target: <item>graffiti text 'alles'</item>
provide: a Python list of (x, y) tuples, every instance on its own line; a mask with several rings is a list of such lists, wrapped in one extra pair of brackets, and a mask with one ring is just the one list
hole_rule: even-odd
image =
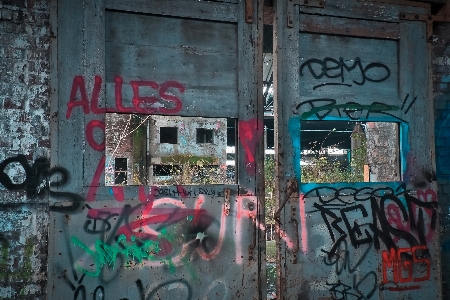
[[(85, 114), (89, 114), (91, 111), (96, 114), (100, 114), (108, 112), (133, 113), (140, 113), (149, 114), (158, 112), (168, 114), (178, 113), (182, 107), (182, 101), (172, 93), (177, 89), (180, 93), (184, 93), (185, 89), (183, 85), (176, 81), (168, 81), (161, 83), (143, 80), (137, 81), (129, 81), (133, 91), (132, 107), (125, 107), (123, 104), (122, 94), (123, 80), (121, 76), (115, 76), (114, 81), (115, 103), (115, 108), (99, 108), (99, 96), (102, 84), (102, 78), (99, 76), (95, 76), (94, 85), (91, 100), (88, 99), (85, 82), (83, 76), (75, 76), (72, 85), (69, 101), (67, 107), (66, 118), (69, 119), (74, 107), (80, 106)], [(139, 89), (141, 87), (148, 87), (157, 91), (159, 97), (153, 96), (141, 96)], [(81, 99), (77, 99), (78, 91)]]

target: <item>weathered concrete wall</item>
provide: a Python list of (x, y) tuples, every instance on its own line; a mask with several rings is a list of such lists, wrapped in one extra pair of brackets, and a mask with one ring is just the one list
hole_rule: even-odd
[(368, 161), (370, 168), (371, 181), (380, 182), (396, 181), (400, 180), (399, 171), (399, 159), (398, 155), (399, 151), (399, 144), (398, 127), (396, 123), (380, 122), (368, 122), (367, 125), (366, 130)]
[(434, 104), (435, 114), (435, 133), (436, 155), (436, 174), (438, 186), (438, 196), (441, 215), (442, 228), (441, 233), (441, 241), (442, 253), (441, 251), (443, 298), (446, 299), (450, 297), (450, 231), (448, 226), (450, 225), (449, 211), (450, 203), (450, 135), (450, 24), (439, 23), (434, 25), (432, 58), (433, 76)]
[[(195, 117), (185, 118), (187, 117), (165, 116), (152, 116), (150, 119), (150, 137), (149, 146), (150, 144), (149, 154), (151, 157), (151, 162), (155, 164), (160, 164), (166, 162), (173, 162), (178, 163), (177, 156), (181, 157), (185, 156), (187, 158), (195, 156), (205, 158), (210, 158), (212, 164), (226, 164), (226, 146), (227, 142), (226, 129), (226, 118), (217, 118), (211, 119)], [(178, 136), (177, 144), (160, 143), (161, 127), (173, 127), (177, 128)], [(200, 128), (208, 129), (213, 131), (212, 143), (197, 143), (196, 138), (196, 130)]]
[(49, 83), (50, 67), (50, 47), (51, 41), (49, 7), (48, 1), (11, 0), (0, 2), (0, 149), (0, 298), (25, 299), (46, 299), (47, 259), (48, 193), (45, 184), (46, 171), (49, 167), (50, 135), (50, 87)]

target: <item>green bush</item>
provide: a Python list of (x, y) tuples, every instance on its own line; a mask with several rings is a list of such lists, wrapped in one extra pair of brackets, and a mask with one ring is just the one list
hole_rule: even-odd
[[(333, 158), (323, 155), (322, 156), (318, 155), (301, 168), (301, 182), (329, 183), (336, 182), (364, 182), (364, 167), (367, 163), (367, 148), (364, 135), (358, 134), (352, 134), (352, 138), (360, 138), (362, 139), (360, 147), (353, 150), (351, 154), (350, 168), (343, 167), (340, 162)], [(316, 152), (321, 153), (326, 152), (323, 148)]]

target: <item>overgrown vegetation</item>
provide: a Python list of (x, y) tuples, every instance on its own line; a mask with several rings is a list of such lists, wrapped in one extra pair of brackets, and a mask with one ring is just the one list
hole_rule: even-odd
[(275, 262), (276, 258), (276, 245), (275, 240), (271, 240), (266, 242), (266, 260), (269, 262)]
[(319, 150), (315, 151), (315, 155), (313, 159), (308, 161), (307, 164), (302, 166), (301, 171), (301, 182), (329, 183), (336, 182), (364, 182), (364, 167), (367, 163), (367, 149), (365, 137), (363, 134), (354, 133), (350, 136), (354, 139), (361, 139), (360, 146), (352, 151), (351, 155), (351, 159), (349, 167), (342, 166), (341, 162), (334, 158), (329, 156), (327, 149), (320, 148)]
[(274, 224), (274, 215), (276, 206), (275, 201), (275, 161), (273, 157), (267, 157), (265, 158), (264, 165), (265, 190), (265, 208), (266, 224)]
[(227, 178), (227, 165), (217, 165), (217, 159), (210, 157), (202, 157), (191, 155), (183, 155), (179, 154), (170, 158), (165, 158), (163, 162), (165, 171), (171, 175), (163, 177), (163, 179), (155, 180), (154, 184), (171, 185), (189, 185), (196, 184), (200, 185), (207, 184), (220, 184), (233, 183), (233, 179)]
[[(301, 167), (301, 182), (329, 183), (338, 182), (364, 182), (364, 167), (367, 163), (367, 149), (365, 135), (360, 133), (354, 133), (350, 136), (354, 139), (360, 139), (360, 146), (352, 151), (351, 156), (351, 160), (349, 166), (342, 165), (340, 161), (328, 155), (327, 149), (323, 148), (323, 141), (318, 149), (314, 149), (315, 156)], [(275, 160), (271, 157), (266, 157), (264, 162), (265, 190), (265, 206), (266, 224), (274, 224), (274, 214), (276, 210), (275, 197)]]

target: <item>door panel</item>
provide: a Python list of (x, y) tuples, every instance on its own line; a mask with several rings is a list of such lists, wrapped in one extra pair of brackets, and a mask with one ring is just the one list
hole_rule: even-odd
[[(129, 82), (139, 80), (147, 80), (162, 84), (172, 81), (178, 80), (180, 88), (183, 92), (178, 91), (177, 96), (182, 98), (182, 105), (178, 108), (168, 108), (171, 114), (207, 116), (209, 117), (224, 116), (237, 118), (238, 114), (237, 79), (237, 36), (238, 32), (237, 23), (221, 23), (209, 21), (142, 15), (111, 11), (106, 11), (106, 42), (105, 46), (106, 70), (106, 95), (108, 104), (114, 105), (115, 97), (115, 78), (119, 73), (123, 81), (122, 97), (130, 102), (123, 101), (124, 106), (132, 106), (133, 90)], [(178, 85), (173, 84), (175, 91), (169, 91), (175, 93)], [(155, 114), (162, 109), (153, 109)], [(142, 96), (146, 96), (143, 90)], [(158, 91), (154, 92), (158, 97)]]
[[(61, 174), (55, 174), (50, 214), (48, 295), (52, 299), (257, 299), (265, 295), (263, 256), (264, 223), (263, 219), (264, 193), (262, 167), (263, 154), (262, 125), (262, 39), (261, 4), (257, 1), (152, 1), (91, 0), (93, 1), (58, 1), (58, 101), (55, 105), (59, 113), (54, 116), (58, 150), (51, 163), (62, 168)], [(129, 172), (138, 165), (150, 169), (154, 152), (148, 143), (155, 140), (162, 144), (168, 142), (155, 137), (155, 122), (191, 122), (203, 129), (195, 135), (195, 126), (186, 125), (175, 130), (175, 143), (183, 143), (181, 135), (195, 145), (192, 156), (209, 153), (216, 143), (221, 159), (226, 159), (226, 118), (232, 118), (236, 123), (236, 179), (233, 183), (158, 185), (146, 184), (142, 174), (133, 178)], [(123, 122), (113, 128), (106, 128), (106, 116), (110, 113)], [(115, 141), (114, 148), (106, 154), (105, 149), (110, 140)], [(244, 12), (253, 16), (253, 22), (246, 21)], [(226, 165), (216, 165), (223, 171)]]
[[(396, 299), (403, 298), (418, 299), (420, 294), (440, 299), (440, 272), (436, 188), (433, 180), (432, 129), (432, 107), (429, 96), (428, 59), (425, 24), (418, 22), (389, 23), (389, 34), (382, 38), (383, 25), (380, 21), (393, 21), (389, 15), (416, 8), (389, 6), (379, 14), (371, 8), (350, 11), (346, 16), (365, 19), (341, 19), (332, 2), (326, 4), (324, 9), (294, 6), (293, 27), (288, 26), (288, 19), (282, 17), (290, 7), (280, 0), (276, 8), (278, 20), (275, 26), (276, 35), (275, 114), (276, 142), (279, 146), (276, 153), (277, 162), (279, 219), (278, 226), (278, 296), (282, 299)], [(302, 182), (302, 172), (308, 165), (303, 162), (309, 141), (302, 139), (302, 124), (307, 121), (319, 121), (332, 123), (337, 121), (365, 123), (367, 135), (375, 122), (393, 122), (398, 124), (398, 154), (393, 157), (381, 157), (396, 170), (398, 180), (382, 182), (368, 179), (361, 182), (319, 182)], [(380, 159), (382, 151), (393, 137), (381, 136), (370, 137), (377, 140), (374, 154)], [(360, 21), (362, 30), (353, 29), (349, 24), (357, 25)], [(303, 14), (303, 12), (320, 12), (321, 16)], [(317, 18), (326, 26), (318, 26)]]

